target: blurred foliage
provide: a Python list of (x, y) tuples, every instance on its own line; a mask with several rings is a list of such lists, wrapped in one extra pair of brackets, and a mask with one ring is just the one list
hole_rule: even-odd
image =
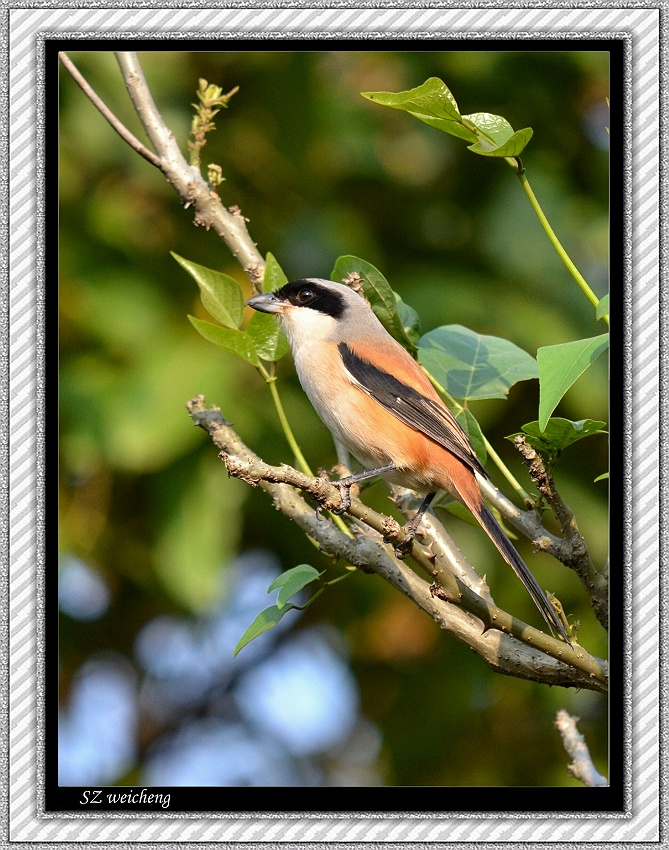
[[(463, 113), (493, 112), (535, 132), (522, 157), (538, 199), (567, 251), (600, 298), (608, 280), (608, 53), (545, 51), (341, 51), (155, 52), (139, 54), (156, 102), (185, 153), (199, 78), (236, 92), (207, 137), (201, 164), (221, 164), (223, 203), (240, 207), (263, 254), (271, 250), (289, 277), (328, 276), (337, 256), (364, 256), (420, 316), (423, 332), (450, 322), (510, 340), (536, 357), (537, 348), (594, 336), (604, 329), (548, 243), (510, 167), (470, 153), (464, 145), (397, 110), (383, 109), (360, 96), (362, 91), (403, 91), (438, 76), (449, 84)], [(63, 706), (71, 706), (72, 685), (90, 660), (110, 652), (122, 657), (142, 682), (151, 678), (137, 651), (137, 637), (158, 617), (175, 617), (195, 628), (231, 603), (230, 566), (241, 553), (262, 547), (275, 553), (282, 570), (307, 562), (331, 578), (342, 571), (325, 558), (259, 492), (227, 477), (210, 442), (189, 421), (184, 403), (199, 392), (218, 405), (246, 442), (271, 463), (292, 462), (266, 387), (253, 368), (203, 340), (186, 316), (208, 321), (193, 280), (175, 263), (170, 252), (233, 277), (251, 294), (242, 271), (215, 236), (196, 226), (160, 173), (125, 146), (61, 68), (60, 153), (60, 546), (63, 560), (76, 557), (104, 580), (112, 600), (102, 615), (88, 619), (63, 611), (60, 632)], [(378, 578), (361, 573), (329, 589), (303, 616), (280, 621), (298, 633), (324, 623), (357, 681), (360, 715), (379, 729), (381, 743), (366, 781), (402, 785), (574, 785), (554, 722), (558, 707), (577, 714), (598, 768), (606, 774), (607, 704), (604, 698), (492, 675), (483, 663)], [(608, 469), (606, 437), (597, 435), (571, 445), (557, 467), (556, 482), (576, 516), (598, 566), (607, 559), (607, 486), (593, 480)], [(528, 490), (531, 485), (507, 436), (538, 417), (538, 383), (529, 380), (512, 387), (509, 400), (472, 402), (472, 409), (492, 444)], [(519, 540), (517, 545), (539, 580), (581, 624), (579, 638), (592, 653), (606, 655), (607, 642), (573, 574)], [(479, 531), (450, 517), (447, 525), (473, 563), (483, 565), (497, 603), (534, 623), (531, 602)], [(331, 440), (302, 393), (288, 356), (278, 365), (283, 403), (300, 445), (314, 468), (336, 462)], [(120, 119), (143, 139), (112, 53), (72, 52), (73, 61)], [(587, 418), (608, 423), (608, 367), (603, 357), (570, 389), (554, 415), (578, 422)], [(146, 761), (176, 720), (148, 720), (140, 700), (135, 744), (115, 782), (147, 775)], [(221, 702), (204, 697), (199, 705), (182, 705), (179, 719), (222, 716)], [(365, 497), (380, 510), (390, 509), (382, 484), (375, 484)], [(248, 615), (225, 651), (231, 651), (252, 617)]]

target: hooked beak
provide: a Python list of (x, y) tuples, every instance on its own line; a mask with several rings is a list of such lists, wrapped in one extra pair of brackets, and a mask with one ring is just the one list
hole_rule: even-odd
[(245, 302), (245, 306), (249, 306), (258, 311), (266, 313), (275, 314), (281, 312), (285, 304), (277, 299), (274, 293), (264, 293), (252, 297)]

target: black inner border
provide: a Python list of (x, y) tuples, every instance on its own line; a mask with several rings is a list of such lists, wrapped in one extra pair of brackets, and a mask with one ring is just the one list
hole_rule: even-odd
[[(610, 759), (608, 788), (552, 787), (381, 787), (373, 788), (301, 787), (278, 795), (272, 787), (144, 787), (144, 794), (171, 795), (168, 810), (160, 803), (108, 802), (107, 794), (140, 793), (142, 788), (57, 786), (58, 642), (57, 572), (58, 508), (57, 498), (58, 452), (56, 428), (48, 428), (46, 450), (46, 559), (52, 568), (38, 564), (45, 573), (45, 645), (44, 660), (45, 757), (44, 798), (45, 811), (95, 816), (111, 812), (139, 815), (197, 812), (209, 817), (284, 813), (304, 816), (346, 813), (351, 816), (387, 814), (443, 816), (485, 812), (505, 814), (532, 813), (548, 816), (624, 812), (624, 736), (623, 667), (619, 663), (610, 670), (609, 723)], [(623, 476), (613, 471), (625, 469), (623, 443), (625, 375), (623, 356), (624, 302), (624, 241), (620, 237), (631, 224), (624, 224), (623, 127), (626, 108), (624, 78), (625, 42), (623, 38), (563, 39), (549, 34), (541, 38), (422, 38), (353, 37), (349, 38), (278, 38), (249, 33), (249, 38), (165, 38), (162, 34), (154, 38), (48, 38), (44, 40), (46, 169), (45, 174), (45, 281), (58, 277), (58, 119), (59, 51), (112, 51), (116, 49), (143, 51), (211, 52), (222, 49), (239, 52), (315, 50), (386, 51), (506, 50), (521, 51), (608, 51), (610, 56), (610, 128), (610, 231), (619, 237), (610, 240), (611, 304), (610, 391), (610, 445), (611, 463), (610, 504), (623, 504)], [(54, 281), (45, 289), (46, 343), (46, 420), (56, 422), (58, 413), (58, 292)], [(616, 625), (624, 622), (622, 582), (625, 523), (617, 522), (610, 525), (611, 578), (609, 619)], [(626, 645), (620, 628), (610, 636), (611, 658), (623, 659)]]

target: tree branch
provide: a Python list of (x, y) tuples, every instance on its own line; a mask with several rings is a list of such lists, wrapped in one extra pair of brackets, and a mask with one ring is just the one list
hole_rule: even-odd
[(560, 544), (552, 553), (564, 564), (574, 570), (588, 594), (595, 615), (604, 628), (608, 630), (608, 580), (606, 572), (599, 572), (593, 564), (586, 543), (579, 530), (574, 514), (563, 501), (557, 490), (552, 476), (539, 453), (529, 445), (523, 436), (517, 436), (514, 441), (539, 491), (553, 511), (563, 534)]
[[(296, 490), (307, 492), (327, 509), (337, 508), (341, 501), (338, 488), (325, 478), (312, 478), (288, 466), (272, 467), (266, 464), (248, 448), (226, 422), (218, 408), (206, 408), (204, 397), (200, 396), (188, 402), (187, 408), (194, 422), (208, 432), (219, 449), (229, 473), (253, 486), (259, 486), (272, 496), (275, 506), (289, 517), (325, 551), (367, 571), (371, 569), (404, 593), (442, 628), (477, 652), (496, 671), (544, 683), (580, 687), (606, 693), (607, 671), (605, 662), (595, 658), (577, 645), (571, 647), (518, 620), (480, 597), (439, 563), (433, 553), (414, 545), (414, 560), (437, 582), (430, 585), (392, 555), (389, 548), (363, 534), (350, 538), (311, 508)], [(349, 514), (379, 533), (403, 539), (403, 533), (397, 522), (370, 509), (353, 498)]]
[(186, 207), (192, 206), (195, 213), (194, 222), (216, 232), (223, 240), (255, 286), (263, 279), (265, 262), (248, 232), (245, 218), (237, 207), (225, 208), (217, 194), (202, 176), (197, 168), (192, 167), (180, 151), (174, 136), (165, 123), (156, 106), (144, 76), (136, 52), (120, 52), (116, 54), (127, 89), (139, 118), (157, 152), (157, 157), (145, 148), (113, 115), (82, 77), (66, 54), (60, 54), (61, 61), (86, 94), (128, 144), (159, 168), (176, 191)]
[(572, 761), (568, 768), (574, 777), (580, 780), (585, 785), (591, 787), (599, 787), (608, 786), (607, 780), (596, 770), (584, 738), (578, 730), (576, 725), (578, 718), (571, 716), (565, 710), (561, 710), (557, 713), (556, 726), (562, 737), (564, 748)]
[[(485, 577), (480, 576), (470, 564), (455, 543), (434, 511), (428, 510), (424, 516), (416, 536), (417, 541), (428, 541), (427, 548), (428, 552), (434, 555), (436, 563), (445, 564), (450, 572), (478, 595), (491, 604), (495, 604)], [(392, 486), (393, 500), (400, 511), (410, 520), (421, 503), (422, 499), (411, 491), (397, 486)]]
[(59, 59), (75, 81), (93, 104), (107, 120), (115, 131), (138, 153), (155, 167), (161, 168), (161, 159), (142, 144), (111, 111), (81, 74), (65, 52), (58, 52)]
[(536, 549), (551, 555), (557, 558), (564, 544), (561, 538), (549, 532), (542, 524), (535, 510), (521, 510), (489, 480), (477, 474), (477, 480), (482, 491), (488, 502), (494, 506), (506, 520), (532, 542)]
[[(441, 625), (485, 658), (490, 665), (501, 672), (553, 684), (571, 685), (606, 691), (606, 665), (576, 646), (570, 647), (510, 616), (471, 588), (487, 592), (466, 562), (442, 528), (425, 526), (433, 535), (430, 548), (414, 547), (414, 559), (437, 583), (428, 586), (378, 542), (378, 533), (402, 541), (404, 535), (396, 521), (371, 511), (356, 499), (350, 512), (361, 523), (362, 533), (351, 538), (322, 518), (296, 493), (295, 486), (309, 492), (327, 506), (338, 506), (339, 491), (323, 479), (286, 483), (296, 471), (284, 466), (277, 473), (265, 465), (266, 478), (253, 481), (271, 493), (276, 505), (319, 542), (323, 548), (365, 569), (370, 567), (412, 598)], [(196, 223), (212, 229), (222, 238), (254, 284), (263, 278), (264, 260), (249, 235), (244, 217), (236, 206), (226, 210), (216, 192), (181, 153), (176, 140), (159, 113), (135, 53), (123, 52), (116, 54), (130, 97), (140, 120), (157, 152), (156, 156), (132, 135), (94, 92), (64, 53), (60, 60), (94, 104), (126, 142), (152, 164), (160, 169), (187, 207), (193, 205)], [(225, 425), (219, 411), (207, 427), (207, 415), (192, 402), (191, 415), (215, 437)], [(231, 431), (229, 445), (237, 445), (246, 459), (252, 454)], [(223, 447), (230, 470), (240, 459), (233, 449)], [(554, 546), (560, 540), (541, 537), (539, 545)], [(236, 468), (241, 477), (250, 476), (243, 464)]]

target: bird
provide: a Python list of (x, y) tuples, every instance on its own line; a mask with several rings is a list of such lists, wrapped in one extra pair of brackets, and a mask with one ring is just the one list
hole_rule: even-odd
[(350, 486), (371, 477), (381, 476), (388, 482), (426, 494), (418, 511), (404, 526), (405, 540), (395, 551), (399, 558), (408, 555), (422, 518), (438, 491), (445, 491), (470, 510), (497, 549), (522, 582), (553, 634), (556, 630), (567, 643), (571, 643), (563, 625), (541, 587), (485, 503), (476, 476), (489, 477), (468, 438), (415, 359), (385, 329), (366, 300), (349, 286), (319, 278), (302, 278), (288, 282), (272, 292), (258, 294), (248, 299), (245, 304), (257, 311), (276, 315), (289, 343), (299, 381), (317, 414), (333, 435), (360, 463), (364, 471), (336, 480), (343, 500), (338, 514), (350, 508)]

